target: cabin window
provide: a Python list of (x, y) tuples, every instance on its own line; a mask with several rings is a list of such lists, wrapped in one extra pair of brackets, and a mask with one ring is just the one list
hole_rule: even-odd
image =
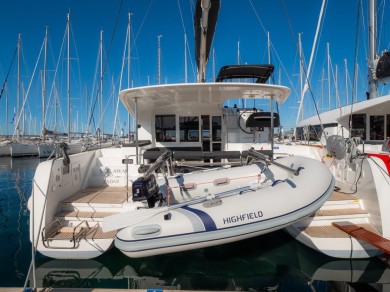
[(384, 140), (384, 116), (370, 116), (370, 140)]
[(186, 117), (179, 117), (180, 129), (180, 142), (199, 142), (199, 117), (197, 116), (188, 116)]
[(295, 133), (296, 131), (296, 135), (295, 139), (298, 140), (304, 140), (303, 131), (303, 127), (297, 127)]
[(364, 140), (366, 140), (366, 115), (364, 114), (355, 114), (357, 115), (352, 115), (352, 122), (351, 137), (359, 137)]
[(221, 116), (212, 116), (212, 141), (214, 142), (221, 141)]
[(176, 140), (176, 128), (175, 115), (156, 115), (155, 120), (156, 141), (159, 142), (175, 142)]

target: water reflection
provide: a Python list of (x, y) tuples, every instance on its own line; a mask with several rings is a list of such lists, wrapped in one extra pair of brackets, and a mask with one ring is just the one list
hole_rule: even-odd
[(118, 250), (114, 249), (98, 258), (93, 260), (54, 260), (42, 259), (37, 262), (37, 287), (127, 288), (140, 289), (152, 288), (194, 290), (207, 290), (230, 291), (238, 290), (255, 291), (342, 291), (366, 288), (377, 288), (379, 292), (390, 288), (390, 269), (378, 259), (364, 260), (342, 260), (331, 258), (316, 252), (290, 239), (288, 235), (281, 231), (237, 243), (174, 254), (157, 256), (139, 259), (131, 259), (122, 255)]
[(2, 241), (0, 252), (0, 282), (1, 286), (21, 286), (26, 276), (27, 268), (29, 261), (31, 257), (31, 246), (29, 241), (28, 224), (29, 213), (27, 207), (27, 202), (31, 192), (31, 183), (36, 167), (40, 160), (36, 158), (13, 159), (10, 157), (0, 157), (0, 237)]

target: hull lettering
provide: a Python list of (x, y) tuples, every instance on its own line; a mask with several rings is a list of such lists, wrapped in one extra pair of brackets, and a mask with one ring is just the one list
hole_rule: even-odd
[(254, 212), (242, 214), (240, 215), (227, 217), (223, 218), (223, 223), (225, 224), (229, 224), (233, 223), (240, 222), (257, 219), (263, 217), (263, 212), (261, 211), (256, 211), (258, 212)]

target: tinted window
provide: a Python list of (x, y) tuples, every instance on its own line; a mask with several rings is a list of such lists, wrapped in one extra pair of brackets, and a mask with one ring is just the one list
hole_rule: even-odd
[(176, 132), (175, 115), (156, 115), (155, 119), (156, 141), (159, 142), (172, 142), (176, 141)]
[(351, 137), (359, 137), (363, 139), (364, 140), (366, 140), (366, 115), (362, 114), (358, 114), (360, 115), (352, 115), (352, 122)]
[(186, 117), (181, 117), (179, 118), (180, 128), (180, 141), (183, 142), (198, 142), (199, 140), (199, 117), (197, 116), (190, 116)]
[(370, 140), (384, 140), (384, 116), (370, 116)]

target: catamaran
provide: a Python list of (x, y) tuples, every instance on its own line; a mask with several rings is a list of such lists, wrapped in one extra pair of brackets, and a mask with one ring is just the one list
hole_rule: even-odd
[[(62, 145), (62, 157), (40, 163), (35, 173), (32, 194), (29, 200), (30, 216), (30, 239), (38, 253), (54, 258), (76, 259), (97, 257), (114, 246), (130, 257), (141, 257), (199, 248), (231, 242), (256, 236), (280, 229), (309, 216), (319, 209), (334, 190), (334, 178), (324, 164), (317, 160), (302, 156), (284, 157), (274, 161), (272, 151), (274, 128), (280, 124), (279, 118), (273, 107), (274, 102), (281, 104), (289, 97), (290, 89), (284, 86), (265, 84), (275, 67), (267, 65), (226, 66), (221, 69), (216, 82), (207, 82), (157, 85), (126, 89), (120, 92), (119, 97), (126, 108), (134, 117), (136, 126), (134, 141), (125, 143), (120, 147), (101, 149), (69, 156), (66, 151), (66, 145)], [(256, 99), (269, 100), (270, 108), (266, 111), (257, 107), (243, 108), (226, 105), (238, 98), (254, 104)], [(217, 19), (212, 14), (218, 12), (219, 1), (212, 1), (202, 5), (198, 0), (201, 16), (195, 19)], [(207, 34), (199, 33), (200, 63), (205, 61)], [(201, 23), (198, 28), (207, 33), (208, 23)], [(321, 181), (312, 180), (313, 172), (321, 176)], [(203, 81), (204, 71), (200, 70), (199, 81)], [(260, 149), (266, 143), (270, 144), (269, 150)], [(242, 78), (256, 81), (236, 82)]]

